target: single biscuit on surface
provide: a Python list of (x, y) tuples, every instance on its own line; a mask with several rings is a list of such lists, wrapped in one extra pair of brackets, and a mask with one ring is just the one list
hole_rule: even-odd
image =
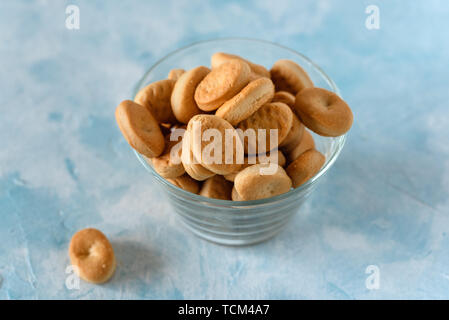
[(199, 183), (189, 176), (185, 174), (179, 177), (172, 179), (167, 179), (167, 181), (168, 181), (174, 185), (186, 191), (196, 194), (198, 194), (199, 188)]
[(289, 92), (285, 91), (279, 91), (275, 92), (272, 102), (281, 102), (286, 104), (293, 110), (295, 103), (295, 96)]
[(141, 89), (135, 96), (134, 101), (135, 102), (143, 106), (149, 110), (159, 123), (170, 123), (172, 124), (176, 122), (176, 119), (173, 113), (170, 100), (174, 85), (176, 81), (167, 79), (154, 82)]
[(316, 174), (318, 173), (325, 162), (325, 156), (318, 151), (314, 149), (309, 150), (304, 152), (289, 165), (286, 170), (287, 174), (291, 178), (293, 183), (293, 187), (296, 188), (300, 186), (306, 182)]
[(194, 115), (201, 113), (201, 112), (196, 103), (194, 97), (197, 86), (210, 71), (209, 67), (199, 66), (184, 73), (179, 77), (174, 86), (171, 98), (171, 103), (173, 112), (177, 120), (182, 123), (187, 124)]
[(181, 161), (182, 147), (182, 141), (170, 141), (170, 133), (165, 138), (165, 148), (163, 152), (159, 157), (151, 158), (146, 158), (146, 161), (152, 165), (156, 172), (165, 178), (175, 178), (180, 176), (184, 174), (185, 170)]
[(294, 149), (300, 142), (302, 138), (303, 134), (305, 130), (304, 125), (303, 125), (295, 114), (293, 114), (292, 125), (290, 130), (284, 140), (280, 143), (279, 147), (282, 148), (283, 151), (287, 153)]
[(187, 130), (190, 134), (191, 145), (194, 158), (199, 161), (202, 166), (214, 173), (224, 175), (239, 171), (243, 163), (243, 146), (237, 132), (231, 124), (225, 120), (214, 115), (201, 114), (193, 117), (188, 123)]
[[(256, 139), (249, 137), (244, 142), (245, 153), (250, 154), (260, 154), (276, 148), (287, 136), (291, 128), (293, 119), (293, 113), (289, 107), (285, 104), (280, 102), (272, 102), (264, 105), (249, 117), (238, 124), (237, 128), (242, 130), (243, 134), (247, 129), (254, 130)], [(277, 130), (274, 132), (277, 136), (277, 141), (270, 139), (270, 130)], [(259, 135), (265, 131), (265, 141), (260, 140), (261, 136)]]
[(272, 67), (270, 71), (272, 81), (274, 82), (277, 91), (285, 91), (289, 92), (294, 95), (295, 95), (303, 89), (313, 87), (313, 83), (306, 72), (297, 64), (290, 60), (283, 59), (277, 61)]
[(215, 175), (204, 182), (199, 194), (199, 195), (204, 196), (210, 198), (225, 200), (232, 200), (231, 194), (232, 192), (232, 187), (233, 187), (232, 183), (224, 179), (224, 177), (220, 175)]
[(245, 201), (250, 200), (254, 200), (272, 197), (288, 192), (292, 186), (292, 182), (291, 180), (283, 168), (276, 164), (257, 164), (250, 166), (239, 172), (235, 178), (234, 186), (241, 199)]
[(190, 137), (191, 133), (187, 131), (185, 132), (182, 142), (182, 151), (181, 158), (183, 166), (187, 174), (194, 179), (199, 181), (203, 181), (215, 175), (215, 173), (203, 167), (199, 162), (194, 156), (192, 150), (191, 139)]
[(271, 80), (263, 77), (251, 82), (246, 86), (236, 95), (231, 99), (226, 102), (216, 111), (215, 115), (226, 120), (234, 126), (251, 116), (254, 113), (263, 105), (272, 100), (274, 93), (274, 86)]
[(185, 73), (185, 70), (183, 69), (171, 69), (169, 73), (167, 78), (171, 80), (178, 80), (180, 76), (184, 73)]
[(98, 284), (106, 282), (114, 273), (116, 266), (116, 262), (113, 249), (107, 237), (99, 230), (92, 228), (88, 228), (79, 231), (73, 235), (69, 247), (69, 256), (75, 272), (83, 279), (89, 282)]
[(225, 102), (234, 96), (249, 82), (250, 70), (248, 64), (238, 59), (233, 59), (222, 64), (218, 67), (213, 69), (198, 85), (195, 92), (195, 100), (199, 108), (204, 111), (212, 111), (220, 107)]
[(165, 144), (161, 130), (157, 121), (150, 112), (144, 107), (130, 100), (125, 100), (118, 105), (115, 114), (116, 120), (123, 135), (129, 144), (137, 151), (145, 156), (150, 158), (159, 156), (163, 152)]
[(304, 130), (304, 133), (301, 140), (299, 144), (288, 153), (288, 157), (289, 161), (293, 162), (293, 161), (306, 151), (315, 148), (315, 145), (314, 140), (311, 134), (306, 130)]
[(347, 132), (351, 128), (353, 121), (353, 115), (351, 110), (344, 100), (343, 100), (336, 94), (323, 88), (308, 88), (301, 91), (296, 97), (295, 107), (294, 109), (296, 113), (300, 118), (304, 125), (316, 133), (323, 136), (329, 136), (333, 137), (342, 135)]
[(270, 72), (263, 66), (258, 64), (252, 63), (252, 62), (241, 57), (236, 55), (224, 53), (222, 52), (218, 52), (214, 54), (213, 54), (211, 58), (211, 64), (212, 68), (216, 68), (222, 64), (232, 59), (239, 59), (247, 63), (249, 66), (251, 70), (254, 78), (253, 80), (257, 77), (265, 77), (270, 78)]

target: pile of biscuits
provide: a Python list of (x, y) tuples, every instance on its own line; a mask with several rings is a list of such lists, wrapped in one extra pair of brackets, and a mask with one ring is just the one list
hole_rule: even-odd
[[(325, 163), (325, 156), (315, 149), (315, 143), (308, 129), (319, 135), (329, 137), (340, 136), (349, 130), (353, 121), (351, 109), (337, 94), (315, 86), (307, 73), (296, 63), (290, 60), (277, 60), (269, 71), (264, 66), (253, 63), (239, 56), (219, 52), (211, 56), (211, 68), (200, 66), (190, 70), (172, 69), (166, 79), (151, 83), (139, 91), (133, 101), (125, 100), (116, 108), (116, 120), (125, 138), (132, 147), (145, 157), (157, 172), (174, 185), (187, 191), (207, 197), (225, 200), (246, 201), (272, 197), (289, 191), (302, 185), (316, 174)], [(203, 155), (213, 142), (214, 148), (211, 153), (214, 162)], [(241, 133), (252, 131), (257, 133), (252, 138)], [(218, 141), (217, 137), (227, 135), (232, 138)], [(275, 137), (270, 132), (277, 132)]]

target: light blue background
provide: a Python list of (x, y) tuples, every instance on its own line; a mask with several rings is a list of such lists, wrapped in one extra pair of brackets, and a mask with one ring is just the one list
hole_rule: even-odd
[[(0, 3), (0, 298), (153, 298), (157, 299), (246, 298), (329, 298), (333, 299), (392, 298), (449, 298), (449, 7), (446, 1), (240, 1), (236, 2), (180, 0), (174, 1), (6, 1)], [(302, 52), (321, 66), (336, 82), (355, 114), (355, 122), (342, 155), (303, 208), (286, 230), (270, 241), (253, 247), (232, 248), (215, 245), (197, 238), (184, 229), (119, 132), (114, 119), (114, 107), (123, 99), (130, 98), (134, 84), (155, 61), (171, 51), (194, 41), (226, 36), (253, 37), (277, 42)], [(84, 227), (98, 227), (111, 239), (118, 259), (118, 268), (113, 280), (101, 287), (81, 282), (80, 290), (67, 290), (66, 285), (67, 247), (73, 233)], [(71, 31), (65, 28), (65, 9), (68, 4), (80, 5), (81, 30)], [(380, 9), (380, 30), (367, 30), (365, 7), (376, 3)], [(367, 290), (365, 268), (375, 264), (380, 270), (379, 290)]]

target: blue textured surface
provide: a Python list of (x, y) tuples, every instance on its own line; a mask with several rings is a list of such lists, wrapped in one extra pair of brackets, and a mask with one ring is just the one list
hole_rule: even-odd
[[(297, 1), (208, 2), (204, 1), (11, 1), (0, 2), (0, 278), (0, 298), (299, 298), (449, 298), (449, 40), (449, 7), (446, 1)], [(168, 52), (193, 41), (226, 36), (254, 37), (281, 43), (307, 55), (320, 65), (336, 82), (355, 114), (355, 123), (341, 157), (288, 228), (272, 240), (253, 247), (232, 248), (215, 245), (197, 238), (183, 228), (118, 131), (113, 114), (115, 106), (123, 99), (130, 98), (133, 86), (147, 68)], [(88, 226), (102, 229), (112, 241), (118, 260), (117, 272), (109, 283), (98, 287), (82, 282), (78, 291), (65, 287), (68, 243), (74, 231)], [(81, 17), (80, 31), (65, 28), (65, 7), (71, 3), (79, 5)], [(367, 30), (365, 7), (376, 3), (380, 9), (380, 30)], [(377, 265), (380, 271), (380, 287), (370, 291), (365, 285), (367, 265)]]

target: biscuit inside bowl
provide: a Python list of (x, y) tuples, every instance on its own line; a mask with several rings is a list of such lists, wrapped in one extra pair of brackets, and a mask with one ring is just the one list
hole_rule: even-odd
[[(175, 186), (159, 175), (141, 155), (135, 152), (138, 159), (150, 174), (149, 181), (156, 181), (164, 191), (167, 199), (186, 227), (200, 237), (217, 243), (229, 245), (245, 245), (259, 242), (267, 239), (278, 233), (287, 223), (294, 214), (300, 210), (302, 204), (313, 191), (317, 183), (336, 160), (344, 145), (346, 137), (345, 135), (333, 138), (323, 137), (309, 131), (315, 140), (316, 147), (326, 158), (325, 164), (318, 173), (303, 185), (286, 193), (270, 198), (248, 201), (235, 201), (212, 199), (185, 191)], [(309, 75), (315, 85), (334, 92), (341, 95), (336, 85), (318, 66), (305, 56), (289, 48), (270, 42), (252, 39), (226, 38), (199, 42), (172, 52), (153, 65), (136, 85), (135, 93), (149, 83), (166, 78), (172, 68), (181, 68), (187, 70), (202, 65), (210, 67), (210, 57), (217, 52), (224, 52), (238, 55), (253, 62), (264, 66), (269, 69), (278, 59), (290, 59), (299, 64)]]

